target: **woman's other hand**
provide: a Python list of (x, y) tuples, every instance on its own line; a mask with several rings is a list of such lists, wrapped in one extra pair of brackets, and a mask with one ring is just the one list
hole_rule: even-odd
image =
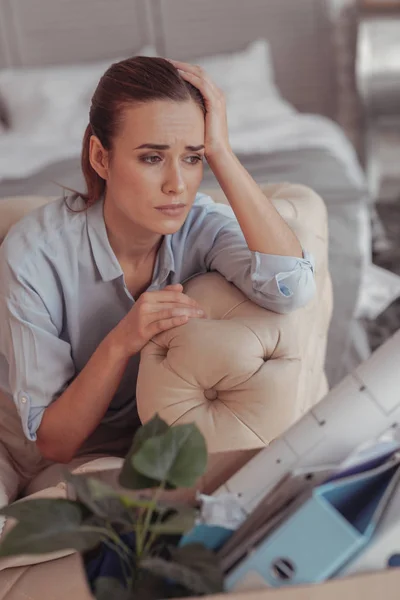
[(207, 160), (215, 154), (223, 149), (230, 149), (226, 108), (226, 103), (224, 94), (211, 79), (202, 67), (178, 61), (168, 59), (178, 70), (182, 77), (198, 89), (202, 95), (204, 99), (206, 109), (205, 126), (205, 155)]
[(180, 283), (167, 286), (161, 290), (146, 292), (142, 294), (129, 312), (112, 331), (109, 335), (111, 335), (117, 348), (126, 356), (131, 356), (137, 353), (156, 335), (162, 332), (184, 324), (191, 318), (205, 318), (206, 314), (195, 300), (183, 293), (183, 287)]

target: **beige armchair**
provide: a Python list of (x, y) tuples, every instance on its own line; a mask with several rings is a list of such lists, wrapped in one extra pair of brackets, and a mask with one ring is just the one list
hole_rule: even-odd
[[(196, 421), (206, 438), (210, 452), (258, 447), (267, 444), (285, 430), (325, 394), (327, 387), (324, 371), (325, 348), (332, 304), (331, 285), (327, 261), (327, 222), (325, 206), (316, 194), (304, 186), (284, 184), (262, 186), (265, 194), (272, 199), (280, 212), (297, 234), (303, 246), (316, 257), (317, 295), (306, 307), (286, 315), (270, 312), (254, 304), (216, 272), (204, 274), (190, 280), (185, 285), (185, 291), (205, 308), (209, 318), (205, 320), (194, 320), (182, 327), (165, 332), (149, 343), (142, 352), (137, 388), (138, 411), (142, 422), (149, 420), (157, 411), (169, 424)], [(52, 199), (40, 197), (17, 197), (0, 200), (0, 243), (10, 226), (27, 212)], [(217, 202), (227, 202), (222, 190), (206, 190)]]
[[(245, 297), (243, 293), (216, 272), (201, 275), (187, 282), (184, 290), (204, 307), (208, 315), (208, 320), (193, 320), (183, 327), (165, 332), (149, 343), (142, 352), (137, 388), (138, 411), (142, 422), (149, 420), (156, 412), (170, 424), (196, 422), (206, 438), (210, 452), (259, 447), (276, 438), (313, 405), (320, 400), (327, 390), (324, 368), (325, 349), (332, 304), (332, 293), (327, 261), (327, 224), (325, 207), (320, 198), (308, 188), (299, 185), (279, 184), (262, 186), (266, 195), (273, 199), (275, 205), (296, 233), (305, 248), (314, 254), (316, 261), (317, 295), (306, 307), (286, 315), (270, 312), (256, 305)], [(216, 202), (227, 202), (222, 191), (206, 190)]]
[[(216, 273), (206, 273), (185, 283), (186, 292), (200, 302), (207, 311), (209, 319), (192, 321), (182, 327), (161, 334), (147, 345), (142, 352), (137, 390), (138, 408), (142, 421), (148, 420), (157, 412), (170, 424), (196, 421), (206, 438), (209, 451), (213, 453), (224, 450), (258, 448), (276, 438), (325, 394), (327, 387), (324, 371), (324, 362), (327, 334), (332, 308), (332, 295), (327, 256), (327, 220), (324, 202), (313, 192), (304, 186), (282, 184), (263, 186), (264, 191), (297, 234), (301, 242), (316, 258), (317, 294), (307, 306), (288, 315), (272, 313), (251, 303), (239, 290)], [(86, 600), (90, 597), (77, 554), (67, 551), (52, 554), (0, 559), (0, 600), (40, 600), (47, 598)], [(52, 200), (44, 197), (16, 197), (0, 200), (0, 244), (11, 225), (32, 209)], [(66, 497), (65, 483), (54, 476), (54, 469), (50, 468), (48, 476), (44, 472), (28, 485), (28, 496)], [(107, 457), (75, 464), (74, 473), (97, 473), (114, 480), (123, 459)], [(209, 190), (209, 194), (217, 201), (226, 201), (221, 191)], [(2, 536), (13, 526), (7, 521)]]

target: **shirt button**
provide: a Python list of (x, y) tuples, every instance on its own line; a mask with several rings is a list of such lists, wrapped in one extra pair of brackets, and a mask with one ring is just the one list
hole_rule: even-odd
[(27, 403), (27, 397), (25, 396), (24, 395), (21, 399), (21, 401), (23, 404)]

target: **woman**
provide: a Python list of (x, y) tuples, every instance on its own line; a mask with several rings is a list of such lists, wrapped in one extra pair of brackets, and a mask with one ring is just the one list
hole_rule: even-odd
[[(83, 141), (82, 166), (87, 186), (87, 194), (69, 196), (35, 211), (14, 226), (0, 250), (0, 389), (4, 391), (3, 411), (11, 412), (14, 400), (21, 421), (0, 432), (4, 447), (3, 460), (11, 445), (25, 482), (44, 465), (69, 462), (83, 453), (106, 452), (125, 455), (138, 422), (134, 394), (140, 350), (157, 333), (205, 316), (200, 306), (183, 293), (182, 282), (197, 273), (217, 269), (259, 305), (277, 312), (286, 312), (304, 305), (315, 291), (312, 257), (301, 249), (300, 242), (232, 152), (229, 143), (224, 96), (200, 67), (159, 58), (134, 57), (112, 65), (101, 79), (92, 99), (89, 122)], [(231, 208), (214, 204), (211, 199), (198, 193), (205, 158), (230, 202)], [(30, 467), (26, 467), (28, 448), (31, 453)]]

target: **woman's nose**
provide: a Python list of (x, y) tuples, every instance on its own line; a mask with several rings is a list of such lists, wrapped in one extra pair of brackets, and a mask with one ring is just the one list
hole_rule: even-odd
[(164, 193), (173, 194), (180, 194), (184, 192), (185, 186), (183, 178), (179, 168), (174, 168), (169, 170), (166, 178), (163, 185), (163, 189)]

